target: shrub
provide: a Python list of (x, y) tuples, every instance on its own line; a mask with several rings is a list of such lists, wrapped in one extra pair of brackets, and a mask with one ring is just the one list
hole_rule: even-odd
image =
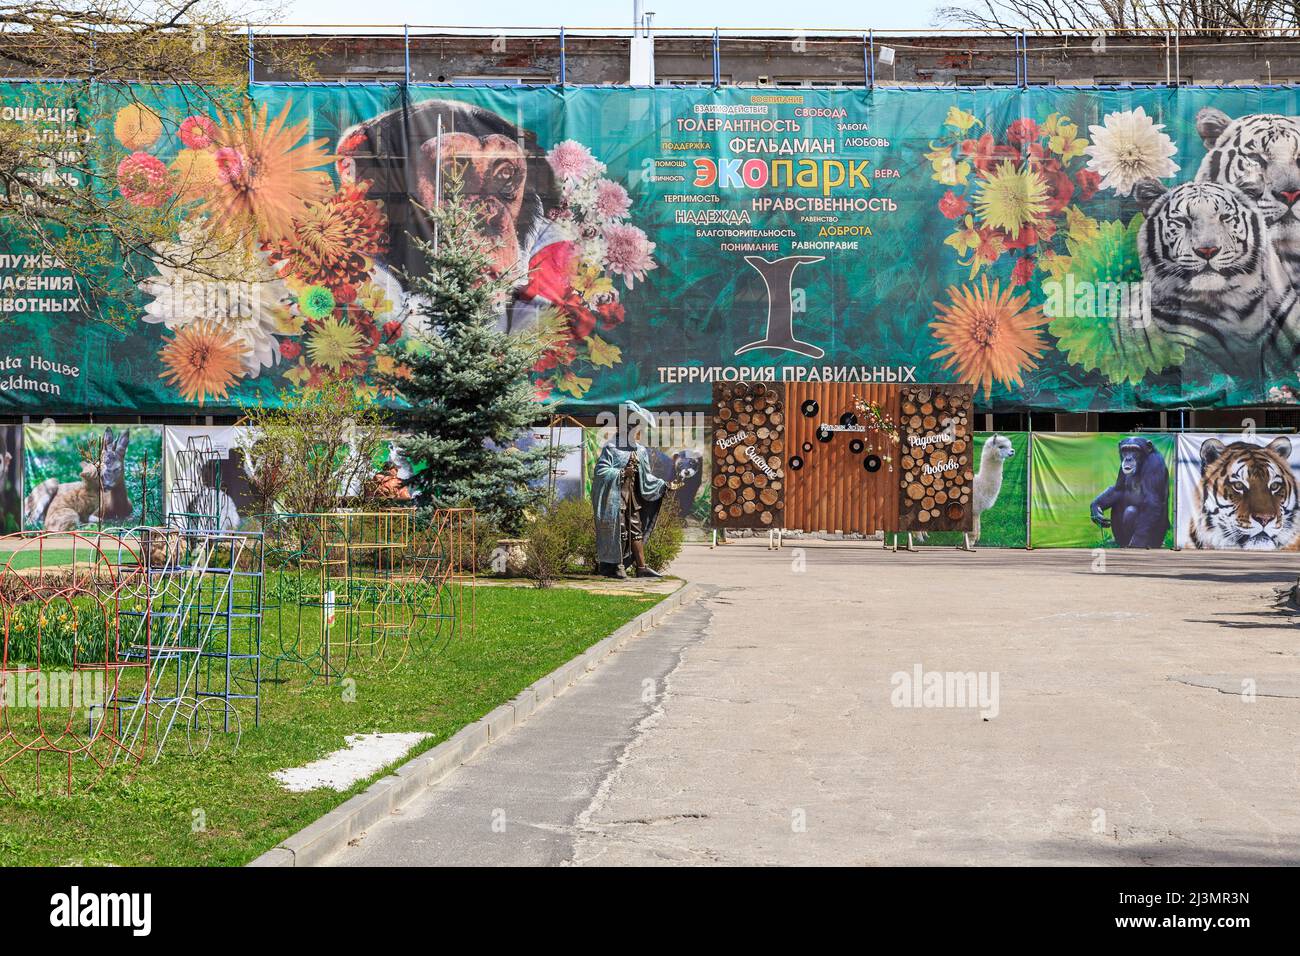
[(566, 542), (568, 554), (568, 566), (572, 571), (578, 564), (587, 573), (594, 572), (596, 561), (596, 536), (594, 516), (590, 502), (584, 499), (569, 499), (554, 503), (548, 509), (548, 516), (555, 522)]
[[(596, 565), (596, 542), (595, 525), (590, 502), (578, 498), (551, 503), (539, 515), (532, 525), (529, 534), (527, 575), (540, 587), (547, 586), (564, 573), (577, 570), (579, 565), (588, 573), (594, 573)], [(647, 542), (645, 552), (647, 565), (658, 572), (664, 570), (680, 553), (683, 540), (683, 524), (676, 510), (675, 498), (668, 497), (663, 504), (653, 532)]]
[(526, 573), (539, 588), (549, 587), (558, 578), (564, 574), (570, 559), (569, 542), (560, 525), (551, 514), (544, 513), (535, 520), (530, 529), (526, 549)]
[(580, 561), (586, 563), (594, 559), (595, 543), (594, 523), (589, 503), (579, 499), (553, 502), (546, 506), (536, 518), (529, 529), (526, 572), (540, 588), (549, 586), (554, 580), (570, 570)]
[(387, 425), (384, 409), (361, 395), (349, 381), (329, 381), (309, 391), (285, 390), (274, 405), (260, 400), (244, 409), (240, 424), (248, 427), (240, 439), (240, 451), (249, 467), (250, 491), (256, 513), (280, 512), (302, 514), (330, 512), (347, 498), (363, 508), (372, 503), (385, 507), (393, 505), (392, 499), (375, 499), (380, 490), (373, 480), (375, 459), (386, 451)]
[(678, 512), (675, 497), (666, 496), (654, 528), (645, 545), (645, 556), (647, 565), (655, 571), (663, 572), (681, 552), (684, 536), (684, 524)]

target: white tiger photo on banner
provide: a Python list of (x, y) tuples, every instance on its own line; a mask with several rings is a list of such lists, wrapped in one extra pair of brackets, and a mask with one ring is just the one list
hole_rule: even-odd
[(1139, 242), (1139, 258), (1151, 305), (1151, 320), (1173, 342), (1188, 348), (1190, 359), (1248, 381), (1295, 377), (1300, 351), (1300, 172), (1300, 117), (1256, 113), (1234, 118), (1210, 106), (1197, 113), (1196, 127), (1206, 150), (1194, 180), (1173, 186), (1151, 179), (1140, 181), (1133, 191), (1146, 216)]
[(1152, 321), (1173, 342), (1201, 353), (1233, 373), (1263, 377), (1266, 358), (1277, 347), (1282, 330), (1278, 317), (1289, 295), (1285, 274), (1271, 241), (1265, 216), (1250, 197), (1232, 185), (1191, 181), (1168, 189), (1155, 179), (1138, 182), (1134, 195), (1145, 205), (1146, 218), (1139, 237), (1139, 257), (1148, 287)]
[(1254, 199), (1270, 228), (1274, 249), (1292, 282), (1300, 281), (1300, 209), (1296, 208), (1300, 191), (1300, 117), (1271, 114), (1250, 114), (1233, 120), (1217, 108), (1205, 107), (1197, 113), (1196, 126), (1207, 151), (1196, 176), (1198, 181), (1223, 183), (1236, 187)]

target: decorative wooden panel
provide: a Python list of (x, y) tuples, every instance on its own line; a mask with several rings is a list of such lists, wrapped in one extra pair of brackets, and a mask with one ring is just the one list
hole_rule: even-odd
[(715, 384), (712, 451), (712, 510), (714, 526), (725, 528), (779, 528), (785, 526), (782, 515), (785, 505), (785, 432), (787, 417), (783, 386), (778, 384), (748, 384)]
[(901, 439), (898, 478), (900, 531), (971, 531), (973, 519), (972, 496), (974, 451), (971, 425), (973, 390), (969, 385), (927, 385), (902, 385), (899, 396)]
[(812, 532), (870, 533), (894, 530), (898, 519), (898, 484), (895, 471), (900, 448), (887, 434), (877, 431), (829, 429), (864, 427), (855, 410), (855, 397), (878, 404), (891, 422), (897, 419), (898, 385), (843, 383), (791, 383), (786, 385), (787, 426), (785, 459), (788, 476), (784, 527)]

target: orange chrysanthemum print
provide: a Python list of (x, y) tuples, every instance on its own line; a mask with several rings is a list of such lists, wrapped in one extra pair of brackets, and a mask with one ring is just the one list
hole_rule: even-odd
[(982, 387), (987, 400), (996, 381), (1008, 387), (1022, 385), (1022, 371), (1036, 367), (1046, 345), (1037, 329), (1048, 322), (1039, 307), (1026, 308), (1030, 293), (1015, 295), (1010, 287), (1004, 292), (997, 281), (990, 284), (986, 275), (979, 286), (948, 287), (949, 304), (934, 303), (939, 315), (929, 325), (941, 347), (930, 358), (945, 358), (944, 369), (955, 369), (961, 381), (972, 383), (977, 391)]
[(256, 112), (220, 116), (212, 146), (217, 178), (211, 190), (203, 192), (201, 210), (211, 218), (214, 227), (264, 242), (277, 242), (292, 235), (292, 224), (309, 203), (320, 202), (334, 190), (325, 168), (336, 159), (326, 150), (326, 138), (303, 141), (308, 129), (307, 120), (287, 126), (288, 105), (271, 121), (265, 104)]
[(158, 377), (177, 388), (184, 401), (196, 401), (201, 405), (209, 398), (225, 399), (231, 386), (244, 375), (243, 362), (246, 346), (218, 324), (210, 321), (200, 321), (183, 327), (160, 351), (159, 356), (166, 369)]
[(373, 267), (373, 259), (387, 251), (387, 222), (378, 201), (365, 198), (370, 182), (362, 182), (354, 185), (346, 185), (324, 202), (309, 204), (293, 219), (293, 240), (281, 242), (273, 252), (274, 258), (285, 263), (286, 272), (304, 282), (335, 288), (344, 283), (359, 284), (365, 281)]

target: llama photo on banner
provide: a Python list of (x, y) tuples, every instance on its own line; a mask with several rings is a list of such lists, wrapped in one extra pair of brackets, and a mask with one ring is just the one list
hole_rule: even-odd
[[(1024, 548), (1026, 544), (1029, 443), (1027, 432), (975, 432), (975, 444), (980, 453), (976, 466), (973, 487), (975, 513), (972, 539), (975, 544), (990, 547)], [(959, 545), (965, 542), (961, 532), (914, 533), (912, 541), (929, 545)], [(887, 542), (892, 544), (892, 535), (887, 535)]]
[(162, 427), (78, 424), (61, 425), (48, 422), (23, 426), (24, 480), (23, 525), (25, 529), (64, 532), (85, 528), (126, 527), (159, 522), (162, 517)]
[(1117, 433), (1043, 433), (1032, 438), (1031, 534), (1033, 547), (1096, 548), (1160, 548), (1173, 546), (1172, 509), (1174, 442), (1172, 435)]
[(1178, 437), (1177, 479), (1178, 489), (1178, 544), (1183, 548), (1233, 550), (1300, 550), (1300, 493), (1296, 479), (1300, 474), (1300, 440), (1295, 436), (1242, 433), (1184, 434)]

